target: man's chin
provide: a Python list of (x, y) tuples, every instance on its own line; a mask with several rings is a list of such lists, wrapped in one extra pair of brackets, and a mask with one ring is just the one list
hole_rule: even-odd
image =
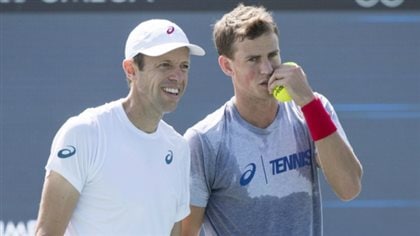
[(171, 106), (165, 107), (163, 114), (167, 114), (172, 112), (176, 110), (177, 106), (178, 105), (175, 105)]

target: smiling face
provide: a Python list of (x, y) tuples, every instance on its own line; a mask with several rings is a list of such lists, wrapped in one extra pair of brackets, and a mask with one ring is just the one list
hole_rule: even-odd
[(157, 57), (144, 56), (144, 65), (141, 71), (133, 62), (133, 68), (134, 72), (129, 79), (131, 82), (131, 92), (132, 98), (151, 114), (153, 112), (157, 115), (161, 115), (173, 111), (176, 107), (186, 89), (188, 81), (188, 75), (190, 63), (190, 57), (188, 48), (182, 47), (184, 48), (179, 48)]

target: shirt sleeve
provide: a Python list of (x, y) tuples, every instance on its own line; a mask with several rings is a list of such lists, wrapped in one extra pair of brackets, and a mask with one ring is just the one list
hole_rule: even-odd
[(181, 174), (180, 173), (181, 180), (181, 184), (180, 199), (178, 204), (177, 211), (176, 221), (180, 221), (186, 217), (190, 214), (190, 188), (189, 184), (190, 170), (190, 150), (188, 145), (185, 141), (183, 144), (184, 156), (183, 160), (184, 160), (181, 164), (180, 168)]
[(91, 123), (84, 121), (79, 118), (70, 118), (60, 129), (54, 138), (46, 168), (47, 173), (51, 171), (55, 171), (61, 175), (73, 185), (79, 192), (81, 192), (85, 183), (90, 179), (89, 170), (94, 159), (93, 156), (95, 155), (94, 151), (96, 146), (93, 141), (95, 138), (95, 134), (93, 126)]
[(201, 207), (206, 207), (211, 191), (211, 175), (210, 170), (212, 165), (206, 165), (206, 161), (209, 161), (211, 158), (207, 155), (211, 155), (211, 149), (203, 140), (201, 135), (200, 135), (192, 129), (189, 129), (184, 135), (189, 145), (191, 153), (191, 163), (190, 186), (190, 193), (191, 197), (190, 204), (194, 206)]

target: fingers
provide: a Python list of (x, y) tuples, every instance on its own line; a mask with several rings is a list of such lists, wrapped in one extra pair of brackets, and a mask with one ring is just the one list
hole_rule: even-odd
[(281, 64), (278, 68), (274, 70), (268, 82), (269, 87), (269, 92), (272, 93), (272, 91), (276, 88), (274, 87), (280, 86), (289, 87), (288, 82), (290, 80), (294, 77), (298, 76), (299, 70), (301, 70), (300, 66), (295, 63), (283, 63), (285, 64)]
[(290, 96), (298, 105), (302, 105), (313, 99), (314, 95), (312, 89), (309, 84), (306, 76), (303, 70), (300, 66), (295, 63), (285, 63), (276, 69), (275, 69), (273, 73), (269, 79), (268, 84), (269, 93), (272, 93), (274, 89), (278, 86), (283, 86), (288, 92)]

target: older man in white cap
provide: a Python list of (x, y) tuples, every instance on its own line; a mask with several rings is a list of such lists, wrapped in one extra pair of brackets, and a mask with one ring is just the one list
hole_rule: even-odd
[(167, 20), (153, 19), (139, 24), (130, 34), (126, 42), (125, 57), (122, 64), (129, 86), (129, 92), (126, 97), (95, 108), (90, 108), (65, 122), (54, 138), (49, 159), (46, 168), (46, 176), (43, 189), (36, 231), (38, 235), (180, 235), (180, 221), (189, 214), (189, 186), (190, 150), (185, 140), (169, 125), (162, 120), (163, 115), (175, 109), (187, 86), (190, 63), (190, 55), (205, 55), (204, 50), (200, 47), (190, 43), (182, 29), (174, 23)]

